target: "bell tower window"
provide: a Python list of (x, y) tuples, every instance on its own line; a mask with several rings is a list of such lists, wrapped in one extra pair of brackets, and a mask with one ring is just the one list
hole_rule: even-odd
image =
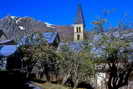
[(76, 32), (81, 32), (81, 27), (76, 27)]
[(76, 32), (80, 31), (79, 30), (78, 26), (76, 29)]
[(78, 30), (80, 31), (77, 32), (81, 32), (81, 27), (80, 26)]

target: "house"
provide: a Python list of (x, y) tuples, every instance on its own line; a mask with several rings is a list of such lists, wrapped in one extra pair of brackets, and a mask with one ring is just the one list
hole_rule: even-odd
[[(24, 36), (18, 44), (16, 45), (12, 44), (15, 42), (12, 40), (7, 40), (0, 42), (0, 70), (4, 70), (8, 69), (8, 70), (21, 68), (21, 63), (22, 63), (21, 61), (22, 55), (20, 50), (19, 49), (20, 46), (23, 45), (33, 45), (34, 43), (37, 44), (39, 43), (40, 45), (43, 41), (42, 40), (40, 41), (37, 40), (35, 35), (33, 35), (33, 41), (30, 40), (28, 36)], [(45, 41), (50, 45), (56, 47), (58, 47), (58, 45), (60, 41), (60, 40), (59, 36), (57, 32), (43, 32), (45, 33), (41, 33), (41, 35), (44, 40)]]
[(16, 69), (21, 67), (21, 57), (20, 59), (21, 55), (20, 52), (17, 46), (18, 45), (0, 45), (0, 70), (4, 70), (8, 69), (8, 70), (12, 69)]
[(50, 45), (56, 47), (58, 47), (58, 45), (60, 42), (60, 38), (57, 32), (45, 32), (41, 33), (34, 33), (30, 35), (26, 36), (25, 36), (21, 39), (20, 40), (18, 43), (18, 46), (25, 45), (35, 45), (42, 44), (46, 42)]
[(49, 45), (51, 45), (55, 47), (59, 47), (58, 46), (60, 42), (60, 38), (58, 33), (56, 32), (44, 32), (43, 35), (44, 39), (46, 39)]

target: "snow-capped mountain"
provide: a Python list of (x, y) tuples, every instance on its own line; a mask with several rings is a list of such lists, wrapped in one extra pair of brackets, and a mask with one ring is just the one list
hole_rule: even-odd
[(28, 34), (34, 32), (45, 32), (49, 29), (53, 28), (52, 26), (54, 25), (50, 24), (46, 23), (48, 22), (44, 22), (38, 21), (32, 18), (28, 17), (20, 17), (12, 16), (8, 16), (6, 17), (5, 17), (1, 19), (0, 20), (0, 30), (4, 30), (3, 31), (9, 39), (15, 39), (21, 37), (26, 34)]

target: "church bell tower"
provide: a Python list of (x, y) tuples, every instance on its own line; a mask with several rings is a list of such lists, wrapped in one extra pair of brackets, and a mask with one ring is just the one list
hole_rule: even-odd
[(74, 26), (74, 41), (80, 41), (84, 40), (84, 32), (85, 24), (84, 19), (83, 12), (82, 8), (80, 4), (78, 4), (77, 11), (76, 18), (75, 22), (73, 26)]

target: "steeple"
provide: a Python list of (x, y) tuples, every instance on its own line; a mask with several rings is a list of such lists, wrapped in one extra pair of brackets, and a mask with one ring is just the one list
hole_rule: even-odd
[(77, 12), (76, 17), (76, 18), (75, 22), (73, 26), (74, 26), (74, 41), (80, 41), (84, 40), (84, 29), (85, 25), (84, 21), (83, 12), (82, 8), (80, 4), (78, 4)]
[(75, 22), (74, 24), (81, 24), (85, 25), (84, 19), (83, 12), (81, 4), (78, 4), (77, 6), (77, 10)]

